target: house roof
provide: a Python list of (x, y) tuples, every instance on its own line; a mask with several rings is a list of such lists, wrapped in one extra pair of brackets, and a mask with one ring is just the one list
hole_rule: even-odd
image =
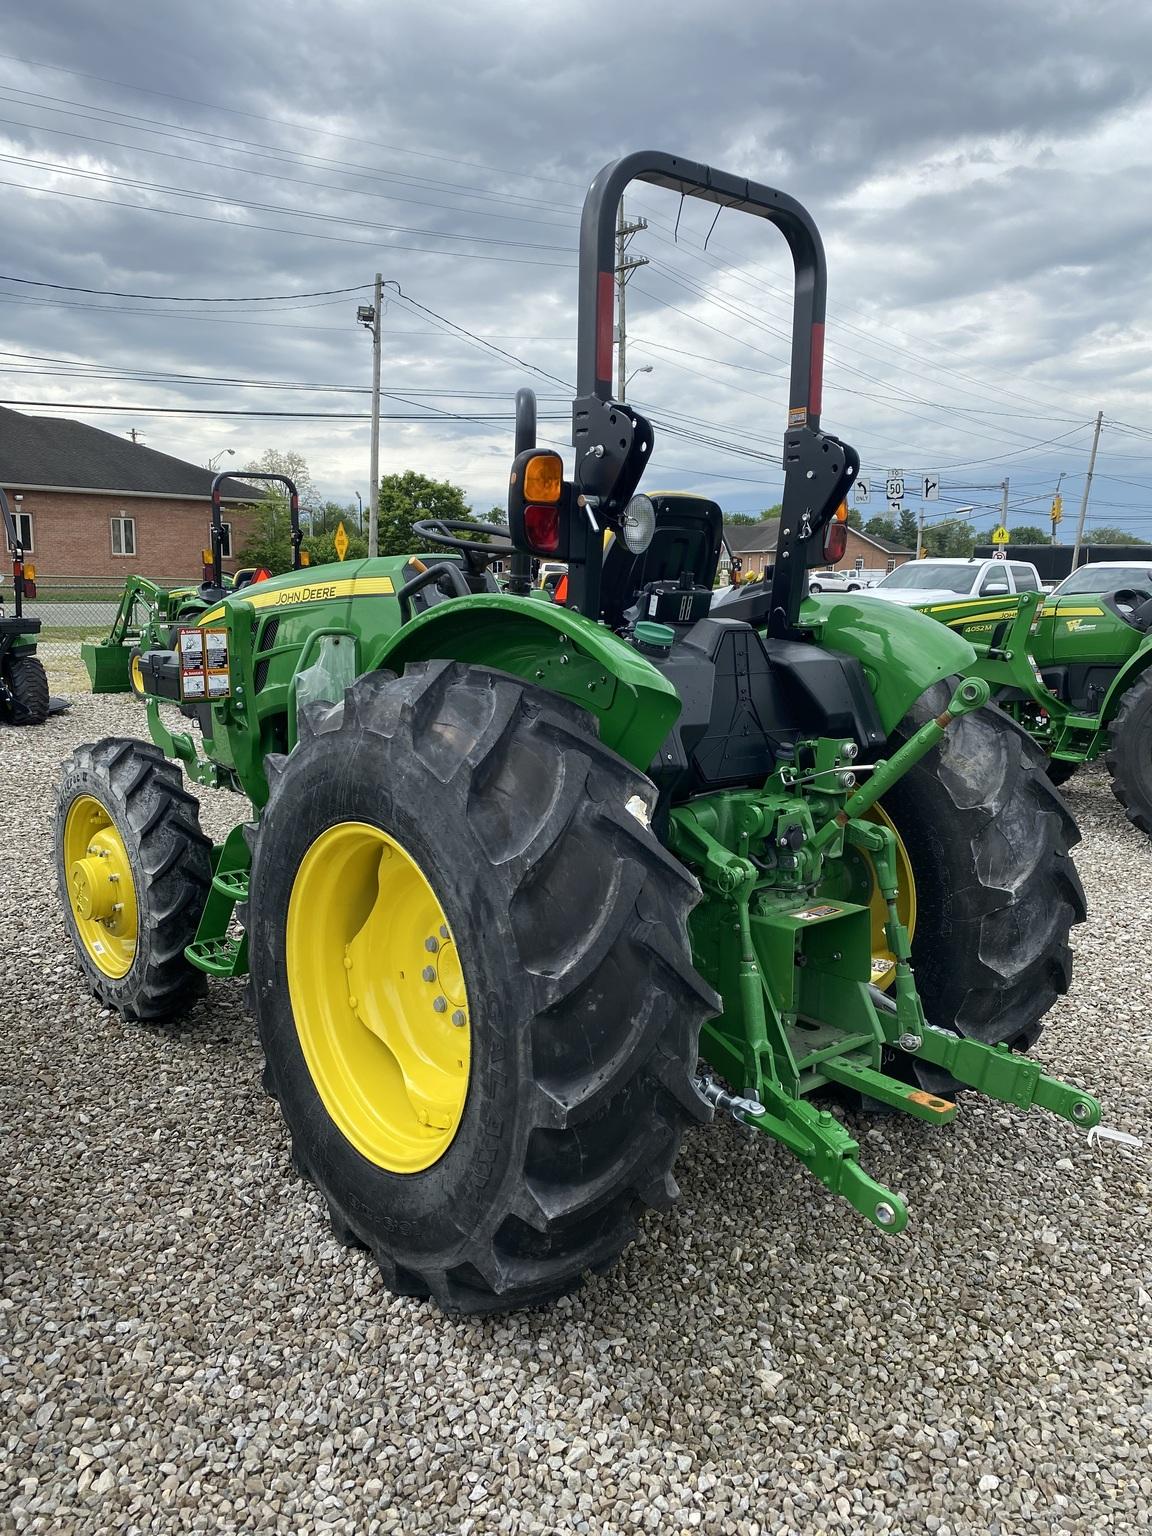
[[(211, 470), (179, 459), (79, 421), (63, 418), (32, 416), (0, 406), (0, 484), (10, 488), (53, 488), (209, 499), (214, 474)], [(227, 500), (256, 501), (265, 493), (230, 477), (221, 488)]]
[(724, 524), (724, 536), (731, 550), (736, 554), (770, 552), (775, 549), (780, 523), (778, 517), (753, 524)]
[[(736, 555), (774, 553), (779, 532), (780, 520), (776, 518), (752, 524), (725, 524), (724, 533), (729, 546)], [(870, 535), (857, 528), (852, 528), (851, 533), (887, 554), (900, 554), (911, 555), (915, 552), (900, 544)]]
[(887, 540), (876, 536), (870, 535), (857, 527), (851, 530), (856, 536), (877, 547), (889, 554), (899, 554), (914, 555), (915, 551), (900, 543)]

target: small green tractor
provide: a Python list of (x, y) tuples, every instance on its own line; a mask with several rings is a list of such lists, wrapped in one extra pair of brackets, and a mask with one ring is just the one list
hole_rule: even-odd
[(36, 653), (41, 620), (25, 616), (23, 609), (25, 598), (35, 596), (33, 573), (26, 564), (17, 522), (12, 515), (6, 494), (0, 488), (0, 519), (13, 563), (13, 613), (6, 615), (2, 590), (0, 594), (0, 723), (15, 725), (39, 725), (47, 719), (51, 707), (48, 682), (44, 667)]
[[(420, 545), (445, 557), (392, 556), (294, 572), (226, 593), (139, 653), (152, 744), (116, 738), (81, 747), (63, 770), (56, 826), (57, 879), (78, 959), (95, 994), (129, 1019), (160, 1019), (189, 1007), (210, 977), (246, 977), (265, 1058), (265, 1083), (289, 1128), (295, 1165), (320, 1188), (340, 1240), (370, 1249), (392, 1289), (463, 1313), (546, 1303), (611, 1265), (634, 1237), (641, 1212), (674, 1200), (673, 1166), (684, 1132), (721, 1112), (772, 1137), (884, 1234), (905, 1228), (905, 1201), (864, 1170), (842, 1108), (883, 1106), (940, 1125), (954, 1118), (959, 1087), (1094, 1127), (1100, 1106), (1021, 1055), (1070, 977), (1069, 932), (1085, 910), (1070, 851), (1078, 834), (1029, 737), (989, 700), (972, 645), (928, 618), (865, 598), (806, 598), (807, 571), (843, 554), (842, 503), (859, 465), (854, 450), (819, 428), (826, 259), (810, 214), (786, 194), (670, 155), (642, 152), (605, 167), (589, 190), (582, 219), (573, 468), (535, 444), (535, 400), (520, 392), (506, 527), (477, 544), (474, 524), (420, 523)], [(712, 501), (637, 493), (654, 441), (649, 423), (611, 395), (615, 227), (622, 194), (636, 179), (766, 219), (784, 232), (795, 263), (795, 315), (780, 543), (771, 580), (713, 600), (723, 521)], [(252, 807), (217, 847), (203, 834), (186, 780), (236, 790)], [(564, 601), (531, 600), (531, 560), (566, 563)], [(498, 558), (511, 568), (502, 591), (489, 568)]]
[(1146, 572), (1117, 570), (1105, 564), (1083, 566), (1047, 597), (1037, 592), (930, 605), (921, 610), (964, 636), (975, 648), (980, 659), (973, 671), (994, 685), (994, 702), (1018, 721), (1047, 755), (1049, 776), (1057, 785), (1066, 782), (1081, 765), (1103, 757), (1117, 798), (1134, 826), (1152, 836), (1152, 560)]

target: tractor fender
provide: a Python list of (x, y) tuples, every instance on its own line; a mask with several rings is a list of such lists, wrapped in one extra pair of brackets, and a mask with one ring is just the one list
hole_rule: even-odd
[(801, 609), (799, 625), (825, 647), (855, 657), (862, 665), (886, 731), (890, 734), (918, 699), (933, 684), (958, 674), (965, 675), (977, 667), (978, 657), (973, 645), (942, 623), (918, 610), (879, 599), (840, 595), (808, 598)]
[(398, 672), (411, 662), (438, 659), (457, 661), (510, 674), (575, 701), (598, 717), (601, 740), (640, 770), (646, 771), (678, 718), (682, 704), (675, 688), (639, 651), (602, 626), (565, 607), (501, 594), (481, 594), (436, 605), (393, 633), (365, 661), (367, 669), (389, 668)]
[(1134, 683), (1152, 664), (1152, 638), (1148, 638), (1116, 674), (1105, 696), (1100, 713), (1101, 724), (1108, 725), (1118, 712), (1124, 696)]

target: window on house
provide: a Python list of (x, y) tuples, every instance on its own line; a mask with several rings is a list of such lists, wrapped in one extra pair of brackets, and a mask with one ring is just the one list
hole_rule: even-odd
[[(13, 511), (13, 519), (15, 523), (18, 536), (25, 555), (34, 553), (32, 514), (18, 510)], [(9, 554), (13, 553), (12, 545), (9, 541), (8, 548)]]
[(894, 558), (888, 558), (886, 562), (886, 574), (895, 570), (897, 562)]
[(135, 556), (136, 552), (135, 521), (133, 517), (119, 516), (111, 519), (111, 530), (112, 552), (113, 556)]

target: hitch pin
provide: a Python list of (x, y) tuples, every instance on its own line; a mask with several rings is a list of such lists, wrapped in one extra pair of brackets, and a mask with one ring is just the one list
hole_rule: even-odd
[(748, 1116), (757, 1117), (766, 1115), (766, 1108), (755, 1099), (729, 1093), (714, 1079), (704, 1074), (695, 1078), (695, 1085), (704, 1098), (716, 1109), (730, 1114), (737, 1123), (745, 1124)]
[(1089, 1147), (1100, 1141), (1111, 1141), (1121, 1145), (1140, 1150), (1144, 1144), (1143, 1140), (1127, 1132), (1098, 1124), (1087, 1131), (1087, 1140)]

